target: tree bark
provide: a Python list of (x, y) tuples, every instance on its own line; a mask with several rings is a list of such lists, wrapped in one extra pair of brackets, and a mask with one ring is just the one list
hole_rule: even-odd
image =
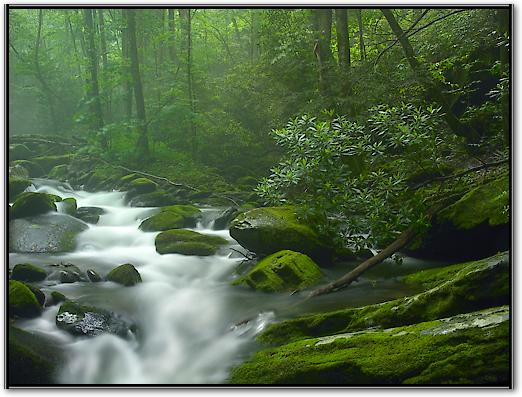
[(386, 259), (407, 245), (417, 234), (413, 228), (409, 228), (401, 234), (396, 240), (376, 255), (368, 259), (351, 271), (339, 279), (323, 287), (313, 290), (308, 297), (310, 298), (330, 293), (346, 288), (354, 281), (358, 279), (363, 273)]
[[(93, 127), (100, 133), (104, 126), (102, 107), (99, 89), (97, 56), (94, 33), (93, 9), (83, 9), (84, 15), (85, 28), (87, 36), (88, 46), (87, 45), (88, 65), (90, 75), (89, 94), (91, 111), (94, 117)], [(101, 142), (102, 149), (107, 150), (107, 138), (102, 133)]]
[(319, 90), (322, 96), (326, 98), (331, 98), (332, 70), (332, 61), (333, 59), (330, 46), (331, 40), (332, 14), (332, 9), (313, 9), (313, 20), (316, 36), (316, 40), (314, 50), (318, 64), (319, 78)]
[(41, 36), (43, 21), (43, 9), (39, 9), (38, 16), (38, 21), (37, 34), (35, 44), (34, 62), (35, 70), (35, 74), (37, 79), (40, 83), (42, 87), (42, 90), (47, 100), (48, 105), (52, 123), (55, 130), (59, 130), (59, 122), (56, 114), (55, 103), (55, 95), (45, 79), (41, 70), (39, 58), (39, 51), (41, 43)]
[(176, 33), (175, 14), (174, 9), (168, 9), (168, 25), (170, 34), (169, 37), (169, 50), (170, 58), (173, 63), (177, 63), (176, 42)]
[(136, 29), (135, 10), (131, 9), (125, 9), (124, 11), (126, 18), (128, 32), (129, 46), (129, 52), (131, 63), (131, 71), (136, 107), (136, 112), (139, 125), (139, 137), (137, 142), (136, 151), (137, 154), (140, 159), (147, 159), (150, 155), (147, 128), (145, 104), (139, 66), (139, 62), (136, 35)]
[(366, 62), (366, 50), (364, 40), (364, 28), (362, 18), (362, 11), (363, 10), (359, 9), (357, 10), (357, 14), (359, 33), (358, 31), (359, 37), (359, 44), (361, 60)]
[(443, 93), (441, 88), (437, 84), (429, 75), (426, 69), (417, 59), (414, 50), (405, 33), (399, 25), (390, 9), (381, 9), (392, 30), (402, 47), (408, 62), (415, 73), (420, 83), (424, 88), (429, 98), (437, 103), (443, 110), (445, 120), (452, 132), (457, 135), (463, 137), (469, 142), (476, 142), (478, 139), (478, 135), (475, 130), (462, 124), (458, 118), (454, 114), (449, 103)]
[[(108, 56), (105, 25), (104, 14), (103, 9), (97, 9), (99, 31), (100, 33), (100, 45), (102, 62), (104, 77), (108, 71)], [(110, 120), (112, 115), (111, 106), (111, 91), (109, 86), (106, 83), (103, 87), (106, 109), (106, 118)], [(103, 83), (106, 79), (102, 79)]]
[(336, 25), (337, 38), (338, 54), (338, 59), (339, 67), (342, 72), (348, 71), (351, 65), (350, 52), (350, 46), (348, 26), (348, 13), (347, 9), (335, 9)]
[[(125, 23), (123, 23), (121, 32), (122, 38), (122, 57), (124, 61), (123, 73), (124, 77), (124, 100), (125, 112), (127, 120), (132, 120), (133, 97), (133, 93), (131, 81), (130, 61), (129, 52), (129, 48), (128, 29)], [(122, 10), (122, 18), (124, 22), (126, 18), (124, 14), (125, 10)]]
[(192, 68), (193, 64), (192, 55), (192, 18), (191, 9), (187, 9), (185, 14), (186, 18), (187, 46), (187, 80), (188, 96), (191, 114), (190, 117), (191, 141), (191, 147), (193, 156), (195, 156), (197, 152), (197, 142), (196, 129), (194, 121), (195, 109), (193, 86), (193, 75)]

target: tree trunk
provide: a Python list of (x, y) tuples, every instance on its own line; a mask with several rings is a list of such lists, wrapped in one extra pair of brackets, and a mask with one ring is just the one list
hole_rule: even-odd
[(338, 54), (338, 61), (341, 72), (347, 72), (349, 69), (351, 64), (350, 55), (350, 46), (348, 26), (348, 13), (347, 9), (335, 9), (336, 25), (337, 38)]
[(197, 152), (197, 143), (196, 128), (194, 122), (195, 108), (193, 88), (192, 55), (192, 20), (191, 9), (187, 9), (185, 12), (186, 22), (187, 44), (187, 80), (188, 96), (190, 107), (190, 113), (191, 111), (190, 119), (191, 139), (191, 143), (192, 153), (194, 157)]
[[(130, 61), (129, 50), (129, 46), (128, 29), (125, 23), (123, 23), (121, 32), (122, 36), (122, 57), (124, 61), (123, 76), (124, 74), (124, 100), (125, 112), (127, 120), (131, 120), (132, 118), (133, 98), (132, 100), (133, 94), (131, 80)], [(122, 10), (122, 18), (124, 22), (126, 18), (124, 14), (124, 10)]]
[[(106, 81), (106, 75), (108, 71), (108, 62), (105, 25), (103, 9), (97, 9), (98, 18), (98, 22), (100, 35), (100, 44), (103, 72), (105, 77), (102, 82)], [(103, 88), (106, 107), (106, 118), (109, 119), (111, 118), (111, 91), (109, 86), (106, 83)]]
[(82, 71), (81, 66), (80, 57), (76, 42), (76, 38), (72, 26), (68, 10), (66, 10), (66, 21), (68, 29), (73, 47), (74, 52), (78, 70), (78, 76), (81, 77), (82, 75)]
[(359, 9), (357, 10), (357, 14), (359, 33), (358, 31), (359, 36), (359, 40), (360, 56), (362, 61), (366, 61), (366, 50), (364, 40), (364, 34), (362, 16), (362, 11), (363, 10)]
[(260, 52), (259, 43), (259, 16), (257, 10), (252, 9), (250, 10), (251, 18), (251, 23), (250, 46), (250, 59), (253, 64), (259, 57)]
[(443, 93), (441, 88), (437, 84), (430, 76), (428, 72), (422, 64), (417, 59), (413, 48), (406, 35), (398, 23), (390, 9), (381, 9), (392, 30), (402, 47), (409, 64), (415, 73), (420, 83), (424, 88), (429, 98), (437, 103), (443, 110), (445, 120), (453, 133), (464, 138), (469, 142), (476, 142), (478, 139), (478, 135), (475, 130), (462, 124), (453, 112), (449, 103)]
[(169, 31), (170, 33), (168, 43), (169, 41), (169, 50), (170, 58), (173, 63), (177, 63), (176, 42), (176, 33), (175, 14), (175, 10), (173, 9), (168, 9), (168, 23)]
[(331, 42), (332, 13), (332, 9), (312, 9), (316, 36), (316, 39), (314, 51), (318, 62), (319, 78), (319, 90), (322, 96), (326, 98), (331, 98), (332, 62), (333, 59), (330, 46)]
[(131, 63), (131, 73), (135, 98), (137, 119), (139, 123), (139, 136), (136, 148), (136, 153), (140, 160), (146, 159), (150, 156), (147, 130), (147, 126), (144, 97), (139, 67), (139, 62), (136, 35), (136, 30), (135, 9), (124, 9), (124, 13), (126, 17), (128, 37), (129, 41), (129, 52)]
[(35, 75), (40, 84), (42, 88), (43, 93), (46, 98), (51, 118), (51, 121), (55, 130), (58, 131), (59, 127), (59, 122), (56, 114), (55, 103), (55, 95), (51, 89), (43, 75), (40, 65), (39, 56), (39, 51), (41, 43), (41, 34), (43, 22), (43, 10), (39, 8), (38, 17), (38, 21), (37, 34), (35, 44), (34, 62), (35, 70)]
[[(94, 117), (93, 126), (97, 132), (101, 132), (104, 126), (102, 107), (99, 89), (97, 53), (95, 43), (94, 32), (93, 9), (83, 9), (84, 15), (85, 28), (87, 36), (87, 44), (88, 66), (90, 74), (89, 91), (90, 103), (91, 111)], [(104, 134), (102, 134), (101, 143), (102, 149), (107, 150), (107, 140)]]

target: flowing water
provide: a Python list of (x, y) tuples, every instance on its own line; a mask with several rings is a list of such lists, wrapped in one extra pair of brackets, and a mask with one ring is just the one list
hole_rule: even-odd
[[(137, 324), (137, 336), (126, 339), (109, 334), (92, 337), (74, 337), (56, 327), (55, 318), (59, 305), (47, 307), (41, 317), (17, 322), (18, 327), (58, 339), (65, 350), (67, 360), (59, 376), (59, 382), (81, 384), (204, 384), (225, 382), (231, 368), (246, 359), (259, 347), (255, 341), (255, 335), (272, 322), (302, 313), (379, 302), (412, 293), (411, 287), (406, 287), (396, 278), (368, 277), (343, 292), (318, 298), (299, 305), (302, 296), (285, 294), (266, 294), (230, 285), (243, 258), (229, 248), (241, 249), (226, 230), (212, 230), (212, 223), (220, 209), (203, 207), (202, 221), (193, 230), (203, 233), (218, 235), (228, 240), (230, 244), (212, 257), (187, 256), (175, 254), (160, 255), (155, 251), (154, 240), (157, 233), (138, 230), (139, 223), (154, 212), (156, 208), (132, 208), (125, 203), (125, 192), (101, 192), (93, 193), (73, 190), (69, 185), (47, 180), (35, 180), (35, 190), (75, 198), (79, 206), (94, 206), (102, 208), (106, 211), (97, 225), (92, 225), (78, 236), (76, 251), (64, 254), (9, 254), (10, 266), (27, 262), (36, 264), (73, 263), (83, 271), (93, 269), (102, 276), (120, 264), (131, 263), (138, 269), (144, 282), (132, 287), (125, 287), (111, 282), (62, 284), (47, 280), (37, 285), (48, 295), (53, 291), (59, 291), (71, 299), (122, 314)], [(332, 279), (347, 270), (343, 268), (326, 270), (327, 274)], [(412, 269), (427, 266), (421, 262), (406, 261)]]

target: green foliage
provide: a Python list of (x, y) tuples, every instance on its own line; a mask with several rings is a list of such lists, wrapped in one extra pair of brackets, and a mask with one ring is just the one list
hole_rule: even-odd
[(432, 107), (424, 109), (410, 105), (402, 104), (396, 107), (383, 105), (370, 109), (370, 117), (365, 125), (352, 122), (343, 117), (321, 120), (305, 115), (290, 121), (284, 129), (274, 130), (272, 134), (278, 144), (286, 150), (286, 157), (257, 188), (258, 194), (269, 204), (296, 203), (302, 208), (304, 217), (319, 224), (323, 233), (331, 235), (342, 245), (349, 245), (359, 250), (388, 240), (395, 234), (414, 224), (422, 226), (426, 206), (421, 195), (417, 195), (408, 184), (409, 178), (423, 169), (419, 159), (425, 159), (437, 169), (441, 169), (447, 165), (458, 141), (446, 133), (440, 119), (439, 110)]

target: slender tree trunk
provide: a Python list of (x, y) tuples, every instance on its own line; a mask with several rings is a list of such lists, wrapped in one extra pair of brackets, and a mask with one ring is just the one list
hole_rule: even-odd
[(128, 29), (126, 25), (125, 20), (124, 10), (122, 10), (122, 18), (124, 22), (121, 33), (122, 35), (122, 57), (124, 61), (124, 67), (123, 71), (124, 79), (124, 99), (125, 111), (127, 120), (132, 120), (133, 94), (131, 80), (130, 61), (129, 50), (129, 46)]
[(314, 51), (318, 62), (319, 78), (319, 90), (322, 96), (326, 98), (331, 98), (332, 63), (333, 59), (330, 46), (331, 42), (332, 13), (332, 9), (312, 9), (316, 34), (316, 39)]
[[(93, 9), (84, 9), (84, 19), (88, 45), (88, 66), (90, 74), (89, 94), (91, 111), (94, 117), (93, 126), (97, 132), (101, 132), (104, 126), (102, 107), (99, 89), (97, 53), (95, 43), (94, 32)], [(101, 143), (102, 149), (107, 150), (107, 140), (104, 134), (102, 134)]]
[(442, 108), (445, 120), (453, 133), (459, 136), (465, 137), (469, 142), (476, 142), (478, 138), (477, 132), (470, 127), (463, 125), (453, 112), (449, 103), (443, 93), (441, 88), (437, 84), (431, 77), (423, 65), (417, 59), (413, 48), (406, 35), (398, 23), (390, 9), (381, 9), (398, 41), (401, 45), (410, 66), (414, 71), (419, 81), (426, 91), (429, 98), (439, 104)]
[(177, 63), (176, 42), (176, 31), (175, 14), (175, 10), (173, 9), (168, 9), (168, 25), (170, 34), (168, 42), (169, 42), (169, 50), (170, 58), (173, 63)]
[(347, 9), (335, 9), (336, 23), (337, 40), (338, 50), (338, 59), (340, 70), (344, 72), (348, 71), (351, 65), (350, 52), (350, 46), (348, 26), (348, 13)]
[(43, 9), (39, 9), (38, 16), (38, 21), (37, 34), (35, 44), (34, 60), (35, 72), (36, 77), (42, 87), (42, 90), (47, 101), (51, 118), (52, 123), (55, 130), (59, 130), (59, 122), (56, 114), (55, 105), (55, 95), (45, 79), (41, 70), (39, 58), (39, 53), (41, 42), (41, 36), (43, 21)]
[(363, 10), (359, 9), (357, 11), (357, 15), (359, 31), (358, 33), (359, 35), (359, 44), (361, 60), (366, 62), (366, 50), (364, 40), (364, 28), (362, 18), (362, 11)]
[(76, 62), (78, 70), (78, 76), (82, 76), (82, 71), (81, 66), (80, 57), (76, 42), (76, 38), (72, 26), (69, 14), (69, 12), (67, 9), (66, 14), (66, 21), (71, 40), (73, 47)]
[(108, 56), (105, 25), (104, 14), (103, 9), (97, 9), (98, 23), (100, 35), (100, 45), (102, 62), (104, 79), (101, 80), (104, 84), (103, 88), (106, 107), (106, 118), (110, 120), (112, 115), (111, 106), (111, 90), (109, 86), (106, 82), (106, 75), (108, 71)]
[(136, 111), (139, 124), (139, 137), (137, 142), (136, 153), (141, 160), (146, 159), (150, 157), (147, 129), (147, 125), (143, 90), (140, 73), (136, 34), (136, 29), (135, 10), (131, 9), (124, 9), (124, 13), (126, 17), (129, 43), (129, 51), (131, 63), (131, 70), (136, 106)]
[(191, 9), (186, 9), (187, 37), (187, 72), (188, 94), (191, 114), (190, 118), (191, 138), (192, 153), (194, 157), (197, 152), (197, 143), (196, 128), (194, 122), (195, 108), (193, 88), (192, 55), (192, 22)]

